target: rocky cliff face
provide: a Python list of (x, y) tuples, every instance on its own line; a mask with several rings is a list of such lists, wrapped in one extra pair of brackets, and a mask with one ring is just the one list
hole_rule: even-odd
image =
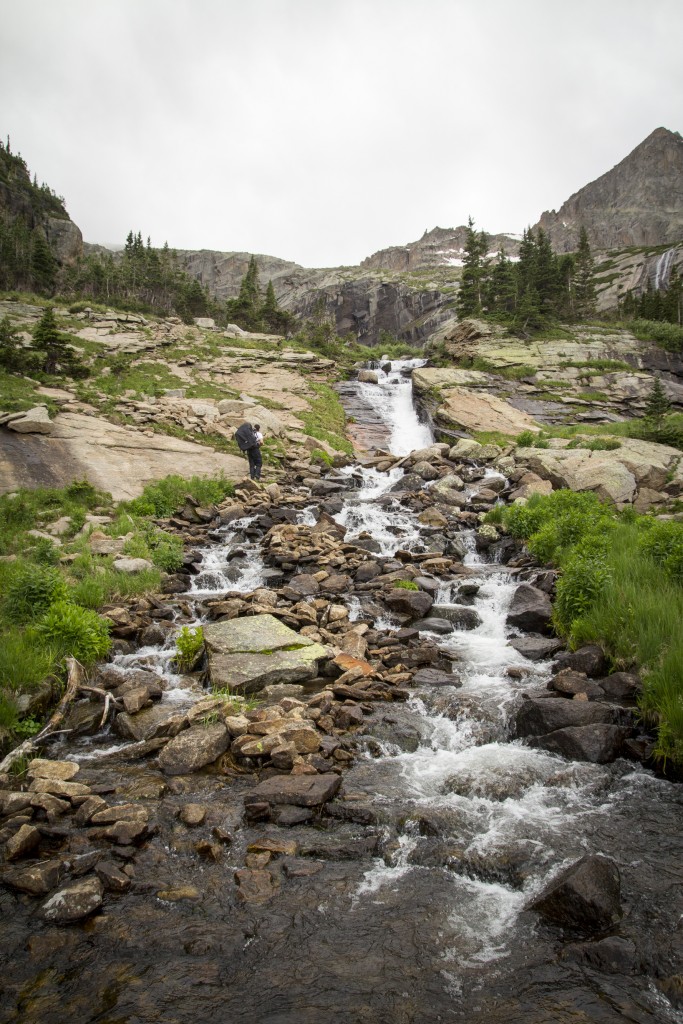
[(659, 127), (614, 168), (570, 197), (557, 212), (553, 211), (543, 213), (537, 225), (547, 232), (554, 249), (559, 252), (574, 251), (577, 247), (580, 227), (585, 225), (592, 247), (596, 249), (616, 249), (626, 246), (658, 246), (679, 241), (683, 238), (683, 139), (679, 133)]
[[(381, 250), (363, 260), (360, 265), (364, 269), (388, 270), (398, 272), (417, 271), (442, 267), (461, 267), (465, 248), (468, 228), (462, 225), (456, 228), (444, 228), (436, 227), (430, 231), (426, 231), (420, 240), (401, 246), (396, 246)], [(497, 234), (489, 236), (489, 252), (497, 253), (502, 247), (508, 256), (517, 256), (521, 236), (513, 234)]]
[(62, 200), (46, 186), (40, 187), (32, 182), (30, 174), (23, 159), (8, 152), (4, 147), (0, 147), (0, 219), (9, 226), (18, 220), (23, 221), (30, 231), (41, 229), (58, 262), (63, 265), (72, 263), (83, 253), (83, 243), (81, 231), (70, 219)]

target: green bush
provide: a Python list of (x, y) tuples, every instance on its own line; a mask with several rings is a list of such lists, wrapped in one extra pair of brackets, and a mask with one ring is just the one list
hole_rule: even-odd
[(399, 580), (394, 582), (394, 587), (406, 590), (413, 591), (418, 591), (419, 587), (416, 583), (410, 580)]
[(640, 549), (647, 555), (652, 558), (661, 566), (668, 577), (683, 584), (683, 524), (673, 521), (651, 521), (651, 525), (646, 530), (640, 538)]
[(128, 503), (123, 507), (134, 514), (161, 517), (171, 516), (183, 506), (187, 495), (190, 495), (202, 505), (209, 505), (218, 503), (234, 493), (234, 485), (222, 477), (215, 479), (207, 479), (194, 476), (188, 480), (176, 475), (170, 475), (164, 479), (146, 486), (141, 496)]
[(49, 644), (61, 656), (72, 656), (87, 666), (106, 656), (111, 646), (111, 640), (109, 635), (110, 623), (91, 610), (70, 603), (66, 600), (60, 600), (53, 604), (37, 628), (45, 643)]
[(204, 637), (203, 630), (201, 626), (192, 629), (184, 625), (176, 639), (176, 655), (175, 659), (177, 667), (181, 671), (191, 671), (197, 661), (200, 654), (204, 646)]
[(55, 602), (67, 599), (67, 584), (58, 569), (51, 567), (25, 563), (19, 565), (10, 578), (5, 599), (5, 611), (10, 620), (17, 622), (25, 622), (38, 618)]

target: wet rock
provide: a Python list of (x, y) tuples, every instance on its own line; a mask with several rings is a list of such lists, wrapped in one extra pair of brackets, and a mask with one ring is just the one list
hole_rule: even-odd
[(448, 619), (441, 617), (432, 616), (418, 621), (413, 624), (414, 628), (419, 632), (432, 632), (441, 635), (446, 635), (453, 632), (454, 628), (453, 624)]
[(209, 658), (209, 673), (214, 687), (235, 689), (239, 688), (241, 692), (254, 692), (268, 685), (279, 683), (291, 683), (315, 678), (318, 671), (318, 661), (327, 656), (325, 649), (307, 637), (293, 631), (269, 613), (210, 624), (203, 629)]
[(516, 589), (506, 620), (508, 624), (524, 630), (542, 633), (549, 633), (552, 613), (552, 606), (547, 594), (540, 590), (528, 584), (523, 583)]
[(360, 565), (355, 574), (355, 581), (358, 583), (368, 582), (381, 574), (382, 570), (381, 566), (376, 561), (366, 561)]
[(556, 658), (555, 665), (556, 670), (568, 669), (582, 673), (591, 678), (597, 678), (604, 673), (606, 666), (606, 659), (602, 648), (597, 645), (587, 645), (575, 651), (568, 651), (561, 654)]
[(123, 696), (123, 701), (125, 710), (128, 715), (135, 715), (144, 708), (150, 705), (152, 701), (149, 689), (145, 686), (141, 687), (134, 687), (126, 692)]
[(283, 588), (283, 595), (291, 600), (297, 601), (302, 597), (307, 597), (316, 596), (320, 590), (320, 585), (313, 575), (307, 574), (300, 574), (293, 577), (287, 586)]
[(173, 886), (160, 890), (156, 893), (157, 898), (169, 902), (173, 902), (192, 901), (200, 899), (201, 895), (200, 891), (196, 887), (189, 885)]
[(66, 924), (81, 920), (93, 914), (101, 907), (103, 899), (103, 885), (99, 877), (89, 877), (64, 887), (52, 895), (41, 907), (42, 915), (46, 921), (56, 924)]
[(585, 673), (566, 668), (555, 675), (548, 684), (548, 688), (565, 696), (572, 697), (583, 694), (588, 700), (604, 700), (605, 692), (602, 687), (588, 678)]
[(603, 764), (613, 762), (620, 754), (628, 731), (618, 726), (596, 724), (565, 728), (540, 736), (530, 737), (529, 746), (539, 747), (572, 760)]
[(293, 856), (298, 852), (298, 845), (296, 841), (285, 839), (276, 836), (268, 837), (257, 840), (249, 844), (247, 852), (256, 853), (266, 852), (274, 856), (282, 855)]
[(374, 835), (357, 835), (357, 829), (345, 834), (335, 834), (327, 835), (322, 833), (303, 840), (300, 845), (300, 856), (305, 857), (310, 857), (323, 860), (338, 861), (351, 861), (368, 859), (376, 854), (379, 843), (379, 837)]
[(207, 812), (207, 808), (201, 804), (192, 803), (182, 806), (179, 815), (179, 820), (188, 827), (196, 827), (202, 825), (205, 819)]
[(397, 588), (384, 595), (383, 600), (390, 609), (410, 616), (414, 619), (421, 619), (425, 617), (433, 605), (433, 599), (423, 591), (414, 591)]
[(153, 739), (157, 737), (170, 737), (176, 735), (185, 724), (184, 715), (171, 705), (156, 705), (145, 709), (133, 715), (125, 711), (117, 715), (113, 723), (114, 732), (124, 739), (141, 742)]
[(26, 810), (31, 808), (31, 797), (28, 793), (14, 792), (0, 792), (0, 813), (4, 816), (13, 816)]
[(45, 895), (58, 885), (65, 866), (61, 860), (54, 859), (47, 861), (43, 861), (21, 868), (14, 869), (4, 872), (1, 877), (3, 883), (13, 889), (33, 895)]
[(102, 860), (97, 863), (96, 870), (97, 876), (107, 891), (118, 893), (127, 892), (131, 885), (131, 878), (117, 867), (112, 861)]
[(194, 844), (194, 849), (198, 856), (207, 861), (217, 863), (221, 860), (223, 853), (223, 847), (218, 843), (212, 843), (207, 840), (200, 840)]
[(63, 781), (58, 779), (38, 778), (33, 781), (29, 787), (29, 792), (44, 793), (68, 800), (75, 803), (80, 802), (90, 795), (91, 791), (89, 787), (85, 785), (68, 781)]
[(275, 814), (275, 820), (278, 825), (282, 827), (294, 827), (303, 824), (305, 824), (314, 819), (314, 812), (308, 809), (301, 807), (286, 805), (278, 808)]
[(452, 624), (454, 628), (461, 630), (469, 630), (474, 629), (481, 625), (482, 621), (481, 617), (475, 609), (464, 605), (445, 605), (437, 604), (432, 607), (432, 612), (434, 615), (445, 619)]
[(532, 902), (531, 907), (547, 920), (562, 927), (590, 934), (602, 932), (616, 925), (622, 916), (620, 900), (620, 877), (618, 868), (613, 860), (599, 855), (587, 855), (569, 867), (553, 880), (542, 894)]
[(238, 886), (239, 895), (245, 902), (259, 905), (267, 902), (277, 894), (277, 887), (275, 879), (269, 871), (262, 869), (245, 869), (235, 870), (235, 880)]
[(617, 672), (598, 680), (601, 688), (607, 697), (619, 702), (634, 701), (642, 688), (642, 683), (637, 675), (625, 672)]
[(677, 974), (661, 978), (657, 980), (657, 985), (661, 991), (676, 1010), (683, 1010), (683, 975)]
[(635, 945), (631, 940), (618, 936), (611, 936), (597, 941), (573, 944), (564, 949), (564, 958), (583, 961), (596, 970), (611, 974), (630, 975), (638, 973), (642, 970), (642, 964)]
[(458, 675), (453, 673), (436, 669), (424, 668), (417, 671), (413, 677), (412, 682), (414, 686), (446, 686), (461, 687), (462, 683)]
[(296, 857), (284, 857), (282, 863), (282, 867), (286, 876), (291, 878), (308, 877), (318, 874), (324, 867), (324, 862)]
[(159, 765), (164, 773), (170, 775), (190, 774), (212, 763), (228, 749), (231, 737), (229, 731), (222, 722), (201, 726), (194, 726), (172, 738), (159, 755)]
[(170, 631), (168, 627), (156, 622), (142, 630), (139, 636), (139, 642), (141, 646), (160, 646), (164, 644)]
[(7, 860), (13, 861), (25, 856), (32, 851), (39, 845), (41, 837), (39, 830), (31, 825), (27, 824), (23, 824), (15, 834), (7, 842), (5, 847)]
[(105, 809), (107, 805), (105, 800), (97, 795), (94, 795), (87, 798), (78, 809), (74, 817), (75, 824), (81, 826), (88, 824), (91, 820), (94, 814)]
[(146, 821), (119, 821), (106, 828), (96, 831), (95, 836), (103, 839), (122, 847), (140, 844), (148, 838), (153, 830)]
[(509, 640), (509, 644), (523, 656), (532, 661), (537, 661), (544, 660), (551, 657), (563, 648), (564, 644), (562, 640), (555, 638), (536, 637), (526, 636)]
[(34, 779), (47, 779), (67, 781), (73, 779), (80, 769), (78, 764), (68, 761), (61, 761), (38, 758), (29, 761), (28, 770), (28, 776)]
[(541, 736), (561, 729), (597, 725), (618, 725), (626, 721), (622, 710), (611, 705), (595, 701), (583, 702), (550, 697), (546, 698), (531, 698), (524, 700), (517, 712), (515, 720), (515, 733), (517, 737)]
[(341, 785), (341, 778), (336, 775), (319, 775), (282, 776), (269, 778), (260, 783), (244, 797), (245, 806), (262, 802), (275, 805), (286, 804), (301, 807), (316, 807), (328, 802), (338, 791)]

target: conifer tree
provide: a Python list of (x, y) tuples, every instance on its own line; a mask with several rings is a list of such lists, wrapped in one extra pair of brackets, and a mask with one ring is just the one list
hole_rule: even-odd
[(33, 231), (31, 251), (31, 266), (30, 271), (32, 288), (41, 293), (51, 295), (54, 290), (56, 278), (57, 267), (55, 259), (43, 233), (39, 228)]
[(584, 318), (592, 315), (595, 311), (596, 300), (595, 283), (595, 266), (585, 227), (581, 225), (578, 248), (574, 260), (574, 310), (577, 317)]
[(463, 319), (469, 316), (476, 316), (482, 312), (486, 276), (488, 268), (485, 259), (488, 246), (488, 239), (484, 232), (478, 232), (474, 230), (474, 222), (470, 216), (468, 221), (463, 270), (456, 302), (456, 307), (459, 319)]
[(88, 370), (80, 361), (74, 352), (69, 346), (66, 336), (58, 330), (53, 308), (48, 306), (34, 330), (34, 348), (39, 360), (39, 367), (44, 373), (52, 375), (60, 372), (72, 377), (83, 377), (88, 375)]
[(30, 369), (31, 362), (29, 353), (23, 346), (9, 319), (6, 315), (0, 322), (0, 366), (12, 372), (23, 372)]
[(653, 384), (646, 403), (644, 415), (645, 418), (651, 426), (655, 434), (660, 434), (666, 417), (671, 410), (671, 404), (665, 393), (663, 386), (659, 377), (654, 377)]

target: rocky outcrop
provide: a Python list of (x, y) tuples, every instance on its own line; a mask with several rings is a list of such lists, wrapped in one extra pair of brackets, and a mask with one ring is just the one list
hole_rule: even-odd
[(615, 167), (571, 196), (557, 211), (544, 212), (537, 225), (548, 234), (554, 249), (559, 252), (576, 251), (581, 226), (586, 228), (591, 246), (596, 249), (616, 249), (626, 246), (656, 246), (680, 241), (683, 236), (683, 140), (680, 134), (660, 126)]
[(171, 474), (210, 476), (222, 473), (231, 479), (240, 479), (249, 472), (245, 459), (214, 451), (197, 443), (115, 424), (100, 418), (72, 413), (61, 413), (51, 421), (51, 431), (48, 435), (11, 433), (2, 427), (2, 449), (0, 455), (0, 491), (5, 492), (22, 487), (63, 487), (76, 479), (87, 479), (95, 486), (111, 493), (115, 500), (126, 500), (138, 496), (147, 484)]

